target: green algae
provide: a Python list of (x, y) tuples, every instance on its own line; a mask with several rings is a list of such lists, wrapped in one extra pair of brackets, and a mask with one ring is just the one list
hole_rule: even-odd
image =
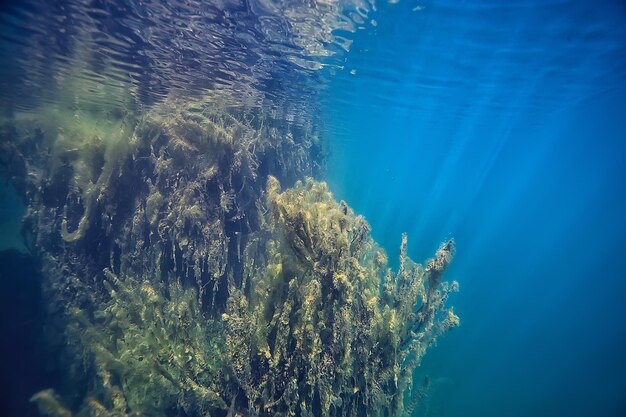
[(49, 345), (58, 351), (66, 382), (56, 391), (45, 391), (32, 397), (45, 415), (150, 416), (250, 416), (389, 416), (409, 414), (422, 395), (412, 385), (413, 371), (439, 336), (460, 322), (447, 303), (448, 295), (459, 287), (441, 278), (454, 253), (454, 241), (445, 242), (424, 267), (408, 259), (406, 235), (402, 240), (399, 271), (388, 269), (386, 253), (371, 238), (369, 225), (343, 202), (337, 202), (324, 183), (309, 178), (319, 174), (318, 158), (322, 151), (312, 127), (290, 125), (256, 111), (221, 109), (211, 104), (168, 102), (143, 115), (103, 112), (74, 118), (72, 111), (45, 110), (27, 120), (8, 120), (2, 127), (4, 164), (29, 208), (23, 227), (43, 265), (44, 289), (54, 336)]
[[(441, 284), (441, 274), (451, 259), (455, 242), (446, 242), (424, 269), (406, 257), (406, 236), (403, 240), (400, 269), (397, 274), (386, 268), (386, 256), (369, 235), (369, 227), (363, 217), (355, 215), (345, 202), (336, 202), (325, 184), (309, 179), (280, 194), (277, 180), (270, 176), (267, 188), (271, 213), (272, 235), (266, 249), (269, 261), (253, 273), (249, 289), (230, 291), (235, 295), (223, 316), (227, 329), (227, 346), (235, 347), (229, 356), (235, 360), (236, 376), (249, 401), (249, 408), (254, 408), (258, 414), (277, 415), (335, 415), (339, 416), (398, 415), (404, 411), (404, 392), (411, 387), (412, 374), (426, 350), (440, 334), (460, 323), (451, 309), (444, 309), (449, 292), (457, 290), (457, 284)], [(384, 291), (380, 291), (381, 279), (386, 272)], [(244, 297), (246, 290), (255, 296)]]

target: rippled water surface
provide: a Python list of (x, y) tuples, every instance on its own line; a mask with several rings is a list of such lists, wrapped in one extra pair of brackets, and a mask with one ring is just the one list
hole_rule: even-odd
[(5, 4), (0, 18), (3, 29), (1, 47), (4, 104), (27, 108), (58, 97), (60, 90), (72, 88), (86, 100), (125, 101), (129, 98), (141, 104), (153, 103), (172, 95), (195, 96), (211, 94), (222, 100), (238, 104), (295, 107), (312, 98), (318, 89), (318, 70), (327, 66), (341, 66), (342, 55), (348, 50), (353, 32), (372, 26), (370, 15), (375, 6), (365, 0), (319, 2), (297, 1), (219, 1), (215, 2), (179, 1), (99, 1), (89, 2), (67, 1), (24, 1)]

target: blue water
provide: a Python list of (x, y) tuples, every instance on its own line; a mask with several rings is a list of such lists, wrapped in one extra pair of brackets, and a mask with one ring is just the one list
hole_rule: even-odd
[(453, 235), (458, 244), (457, 256), (449, 275), (460, 281), (461, 291), (453, 301), (463, 324), (444, 338), (423, 362), (423, 372), (433, 375), (431, 414), (446, 416), (626, 416), (626, 262), (626, 7), (622, 2), (429, 1), (417, 12), (412, 4), (383, 5), (375, 32), (358, 33), (342, 72), (332, 80), (326, 107), (332, 138), (329, 181), (336, 194), (368, 218), (375, 238), (396, 255), (401, 232), (409, 232), (409, 253), (419, 260), (428, 257), (439, 242)]
[[(455, 238), (458, 253), (446, 277), (457, 279), (462, 290), (451, 300), (462, 326), (443, 337), (425, 359), (416, 376), (430, 375), (432, 383), (428, 407), (430, 416), (626, 416), (626, 30), (626, 6), (623, 1), (497, 1), (402, 1), (396, 4), (378, 2), (358, 28), (334, 30), (337, 36), (348, 40), (349, 48), (317, 40), (337, 53), (332, 56), (307, 56), (306, 42), (281, 32), (283, 21), (250, 17), (257, 2), (228, 3), (230, 15), (208, 5), (190, 27), (185, 2), (145, 16), (136, 2), (94, 2), (93, 11), (71, 6), (72, 23), (48, 17), (65, 14), (63, 2), (51, 2), (40, 10), (32, 4), (0, 16), (3, 34), (0, 44), (1, 110), (23, 109), (42, 101), (57, 99), (66, 79), (78, 76), (95, 97), (101, 92), (95, 85), (130, 91), (142, 108), (175, 90), (189, 95), (217, 86), (235, 102), (270, 103), (290, 118), (319, 118), (320, 134), (329, 153), (325, 178), (336, 195), (368, 218), (374, 238), (395, 258), (403, 231), (408, 233), (411, 258), (426, 260), (444, 239)], [(2, 215), (12, 219), (0, 222), (1, 248), (18, 246), (18, 224), (23, 208), (12, 193), (2, 188)], [(98, 52), (83, 60), (84, 50)]]

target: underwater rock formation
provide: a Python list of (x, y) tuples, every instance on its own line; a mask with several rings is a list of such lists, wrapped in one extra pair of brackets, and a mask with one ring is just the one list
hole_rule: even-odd
[[(77, 115), (75, 111), (56, 109), (28, 119), (12, 119), (2, 124), (1, 161), (29, 206), (23, 229), (32, 249), (41, 259), (49, 320), (57, 335), (50, 348), (58, 350), (66, 381), (57, 391), (45, 390), (33, 396), (43, 415), (139, 416), (392, 416), (410, 413), (422, 390), (412, 386), (413, 372), (426, 351), (440, 335), (460, 322), (446, 301), (459, 286), (441, 278), (454, 253), (454, 241), (445, 242), (424, 268), (407, 258), (406, 235), (402, 240), (399, 271), (390, 270), (384, 251), (371, 238), (369, 225), (343, 202), (336, 202), (324, 183), (313, 180), (322, 151), (312, 128), (292, 125), (252, 112), (219, 110), (209, 104), (169, 103), (138, 117), (130, 112), (112, 111)], [(280, 183), (292, 185), (281, 192)]]

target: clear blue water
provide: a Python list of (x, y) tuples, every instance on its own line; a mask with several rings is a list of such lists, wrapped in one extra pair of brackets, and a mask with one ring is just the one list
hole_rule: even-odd
[[(329, 153), (325, 178), (334, 192), (370, 221), (375, 239), (395, 258), (403, 231), (409, 233), (409, 255), (420, 260), (429, 257), (443, 239), (455, 237), (458, 253), (448, 275), (460, 282), (461, 292), (452, 299), (462, 324), (430, 351), (418, 372), (433, 377), (429, 410), (431, 416), (626, 416), (626, 5), (620, 1), (402, 1), (397, 4), (376, 3), (365, 22), (334, 30), (336, 37), (331, 43), (323, 32), (302, 30), (299, 36), (287, 36), (281, 28), (280, 11), (261, 13), (247, 2), (228, 4), (229, 15), (216, 6), (194, 15), (182, 3), (149, 15), (122, 2), (108, 8), (97, 2), (89, 12), (78, 7), (72, 22), (46, 18), (64, 15), (62, 2), (9, 8), (2, 16), (2, 111), (28, 111), (35, 103), (55, 100), (66, 76), (84, 80), (95, 102), (111, 98), (92, 85), (109, 84), (114, 91), (129, 89), (140, 106), (148, 106), (172, 92), (192, 95), (200, 91), (219, 91), (235, 102), (272, 107), (288, 118), (315, 119)], [(3, 243), (15, 241), (15, 221), (2, 223)], [(3, 212), (16, 219), (14, 198), (3, 190)], [(335, 55), (327, 57), (302, 39), (308, 34)], [(76, 52), (84, 49), (100, 51), (84, 61)], [(156, 22), (149, 31), (134, 31), (148, 22)], [(95, 13), (107, 8), (109, 15)]]
[(401, 232), (409, 232), (409, 251), (417, 260), (427, 257), (439, 242), (454, 235), (459, 249), (450, 274), (460, 280), (461, 292), (453, 299), (463, 324), (439, 343), (426, 359), (422, 370), (435, 376), (431, 412), (444, 416), (626, 416), (626, 266), (624, 255), (626, 247), (626, 7), (622, 2), (428, 1), (419, 12), (412, 12), (412, 3), (382, 6), (376, 30), (357, 34), (345, 66), (356, 74), (342, 72), (332, 79), (325, 108), (332, 134), (332, 154), (328, 176), (332, 189), (371, 221), (374, 236), (388, 249), (397, 248)]

